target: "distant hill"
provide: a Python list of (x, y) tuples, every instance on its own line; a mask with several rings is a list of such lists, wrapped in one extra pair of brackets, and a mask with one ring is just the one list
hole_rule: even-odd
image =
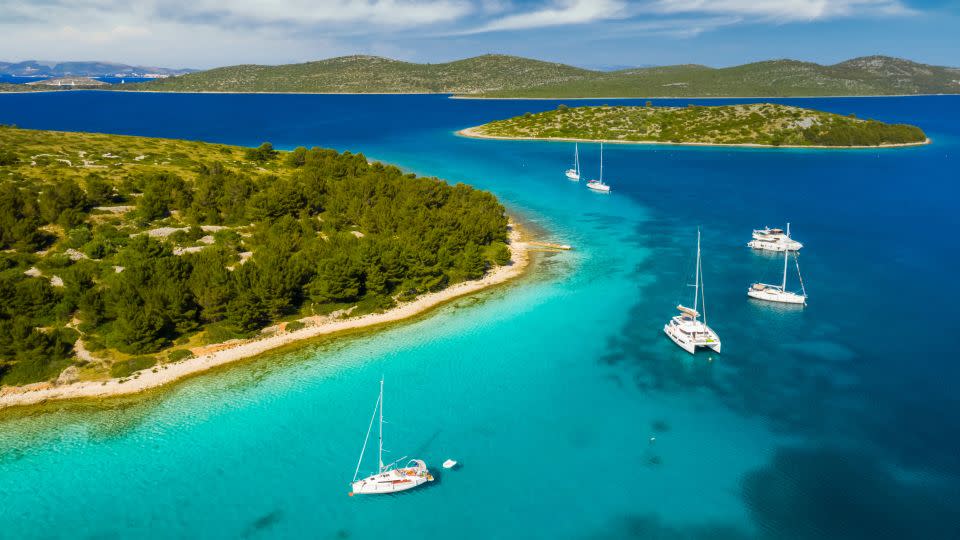
[(72, 62), (50, 62), (30, 60), (15, 63), (7, 62), (0, 62), (0, 75), (7, 75), (25, 77), (99, 77), (107, 76), (140, 77), (147, 75), (156, 75), (173, 76), (192, 72), (197, 70), (185, 69), (177, 69), (143, 66), (132, 66), (124, 64), (92, 61)]
[(960, 69), (927, 65), (885, 56), (862, 57), (827, 66), (791, 60), (774, 60), (724, 68), (690, 65), (632, 68), (609, 72), (589, 70), (561, 64), (503, 55), (486, 55), (442, 64), (418, 64), (371, 56), (348, 56), (307, 63), (275, 66), (243, 65), (219, 68), (155, 81), (125, 86), (125, 90), (176, 91), (353, 93), (441, 93), (485, 97), (686, 97), (872, 95), (960, 93)]
[(564, 85), (546, 84), (528, 87), (518, 92), (487, 92), (490, 97), (614, 97), (702, 96), (706, 97), (761, 96), (784, 97), (793, 96), (874, 95), (960, 93), (960, 69), (926, 65), (892, 57), (872, 56), (853, 59), (829, 66), (792, 60), (773, 60), (717, 69), (698, 65), (687, 65), (631, 69), (596, 75), (591, 78)]
[(189, 91), (360, 93), (440, 93), (471, 94), (524, 88), (534, 81), (538, 84), (560, 84), (589, 77), (593, 72), (571, 66), (503, 55), (486, 55), (447, 63), (435, 64), (418, 64), (371, 56), (348, 56), (306, 63), (275, 66), (243, 65), (218, 68), (168, 79), (128, 86), (128, 89)]

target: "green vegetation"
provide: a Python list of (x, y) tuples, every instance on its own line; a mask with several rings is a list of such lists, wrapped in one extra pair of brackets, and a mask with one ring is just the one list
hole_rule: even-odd
[(34, 85), (19, 84), (9, 83), (0, 83), (0, 93), (7, 92), (18, 92), (33, 91), (37, 91), (44, 90)]
[(487, 55), (441, 64), (417, 64), (370, 56), (348, 56), (307, 63), (275, 66), (245, 65), (227, 67), (143, 83), (124, 85), (124, 90), (269, 92), (385, 93), (444, 93), (473, 94), (504, 89), (520, 88), (532, 81), (543, 83), (560, 83), (588, 75), (590, 71), (565, 65), (502, 55)]
[(776, 104), (746, 104), (725, 106), (652, 107), (614, 106), (568, 108), (562, 105), (555, 110), (492, 122), (471, 130), (475, 135), (513, 138), (570, 139), (678, 143), (785, 145), (794, 146), (872, 146), (922, 143), (926, 141), (925, 132), (914, 126), (899, 124), (894, 125), (847, 116)]
[(773, 60), (717, 69), (699, 65), (683, 65), (633, 69), (597, 74), (588, 78), (561, 84), (551, 83), (532, 85), (516, 91), (498, 90), (484, 93), (489, 97), (723, 97), (750, 96), (778, 97), (801, 96), (934, 94), (939, 93), (960, 94), (960, 69), (926, 65), (892, 57), (873, 56), (854, 59), (828, 66), (791, 60)]
[(124, 360), (120, 360), (113, 363), (110, 370), (110, 376), (119, 378), (127, 377), (138, 371), (152, 367), (156, 364), (156, 358), (152, 356), (139, 356)]
[(177, 349), (169, 352), (167, 356), (169, 362), (176, 362), (192, 358), (195, 356), (191, 351), (184, 349)]
[(226, 67), (133, 85), (124, 85), (123, 90), (184, 91), (371, 93), (446, 93), (492, 97), (630, 97), (871, 95), (960, 93), (960, 69), (927, 65), (890, 57), (876, 56), (858, 58), (829, 66), (790, 60), (775, 60), (717, 69), (699, 65), (684, 65), (628, 69), (611, 72), (592, 71), (571, 66), (503, 55), (487, 55), (441, 64), (417, 64), (369, 56), (349, 56), (307, 63), (275, 66), (245, 65)]
[(508, 223), (502, 206), (492, 195), (461, 184), (452, 186), (434, 178), (417, 177), (390, 166), (370, 162), (362, 155), (316, 148), (277, 153), (268, 142), (255, 149), (194, 142), (94, 134), (33, 131), (0, 126), (0, 334), (0, 385), (50, 380), (71, 363), (81, 368), (80, 378), (125, 377), (158, 361), (179, 361), (190, 354), (187, 348), (255, 334), (275, 321), (351, 308), (353, 314), (382, 310), (399, 301), (483, 275), (492, 264), (502, 263)]

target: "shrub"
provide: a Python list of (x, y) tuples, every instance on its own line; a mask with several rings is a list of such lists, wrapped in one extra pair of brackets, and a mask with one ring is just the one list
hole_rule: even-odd
[(264, 163), (273, 159), (278, 153), (269, 142), (264, 142), (259, 147), (246, 150), (245, 157), (248, 160)]
[(0, 166), (14, 165), (20, 161), (16, 154), (8, 150), (0, 150)]
[(287, 332), (291, 332), (302, 329), (306, 326), (304, 322), (298, 321), (293, 321), (286, 324), (285, 329)]
[(509, 264), (511, 261), (511, 256), (510, 252), (508, 248), (505, 244), (499, 244), (494, 248), (493, 255), (493, 260), (496, 264), (501, 266)]
[(111, 376), (115, 378), (121, 378), (128, 377), (138, 371), (152, 367), (156, 364), (156, 358), (152, 356), (137, 356), (126, 360), (118, 361), (113, 363), (110, 372)]
[(168, 361), (172, 362), (176, 362), (188, 359), (194, 357), (194, 355), (190, 350), (184, 349), (179, 349), (168, 352)]

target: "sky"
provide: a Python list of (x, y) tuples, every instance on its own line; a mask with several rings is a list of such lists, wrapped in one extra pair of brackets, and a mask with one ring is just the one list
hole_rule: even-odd
[(828, 64), (858, 56), (884, 54), (932, 64), (960, 66), (960, 0), (298, 0), (0, 0), (0, 61), (43, 60), (93, 60), (176, 68), (205, 68), (246, 63), (269, 64), (294, 63), (352, 54), (370, 54), (417, 62), (438, 63), (487, 53), (510, 54), (595, 68), (694, 63), (720, 67), (776, 58), (789, 58)]

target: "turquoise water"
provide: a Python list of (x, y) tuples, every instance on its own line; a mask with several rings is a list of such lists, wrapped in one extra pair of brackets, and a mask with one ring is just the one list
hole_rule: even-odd
[[(27, 127), (180, 137), (238, 144), (318, 145), (356, 151), (424, 173), (491, 189), (518, 216), (550, 240), (573, 244), (577, 250), (540, 259), (536, 275), (511, 287), (462, 299), (423, 319), (374, 334), (306, 349), (191, 380), (145, 402), (98, 412), (63, 411), (0, 423), (0, 538), (281, 538), (616, 538), (955, 538), (960, 536), (960, 428), (955, 380), (960, 373), (950, 339), (960, 328), (951, 314), (960, 299), (951, 284), (960, 256), (955, 238), (960, 109), (959, 97), (779, 100), (828, 110), (921, 125), (935, 141), (928, 147), (895, 150), (833, 151), (607, 146), (605, 173), (615, 192), (596, 195), (562, 177), (574, 150), (568, 144), (467, 140), (452, 131), (495, 118), (556, 107), (556, 101), (454, 101), (438, 96), (248, 96), (142, 95), (74, 92), (0, 97), (0, 121)], [(346, 496), (381, 376), (386, 377), (387, 457), (420, 456), (438, 470), (438, 482), (403, 495), (365, 498)], [(746, 300), (750, 282), (776, 279), (780, 262), (744, 248), (752, 228), (789, 221), (805, 246), (800, 259), (811, 303), (805, 310), (774, 308)], [(660, 329), (687, 296), (697, 226), (704, 230), (704, 271), (709, 322), (723, 339), (724, 354), (689, 356), (667, 340)], [(595, 173), (598, 147), (580, 146), (586, 175)], [(438, 469), (447, 457), (464, 464), (456, 471)]]

